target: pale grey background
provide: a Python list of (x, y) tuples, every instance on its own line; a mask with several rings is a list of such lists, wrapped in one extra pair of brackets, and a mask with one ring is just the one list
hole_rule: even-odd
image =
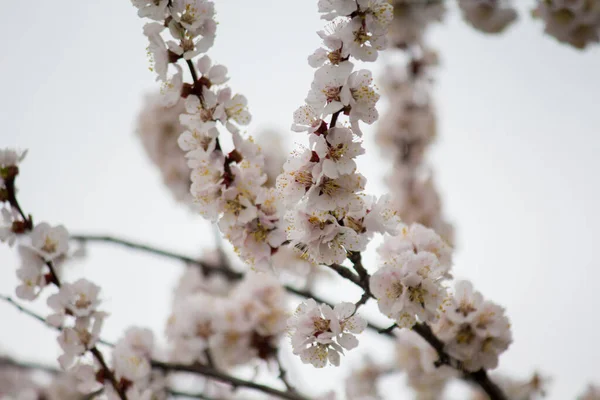
[[(599, 48), (580, 53), (542, 34), (542, 25), (527, 16), (528, 2), (518, 2), (522, 20), (501, 37), (482, 36), (461, 22), (456, 10), (449, 13), (446, 24), (433, 30), (430, 43), (440, 50), (442, 64), (435, 93), (440, 115), (440, 138), (431, 155), (448, 216), (456, 223), (458, 238), (455, 272), (458, 278), (470, 278), (486, 296), (506, 306), (513, 325), (515, 342), (501, 360), (500, 370), (523, 376), (538, 368), (555, 378), (549, 399), (560, 400), (572, 398), (590, 381), (600, 381), (598, 334), (598, 271), (596, 231), (600, 223), (598, 167), (600, 113), (598, 104), (600, 60)], [(0, 66), (0, 145), (30, 148), (19, 182), (21, 203), (38, 220), (64, 224), (73, 232), (109, 232), (196, 254), (213, 242), (207, 223), (175, 203), (163, 188), (156, 170), (148, 161), (132, 131), (143, 94), (157, 87), (148, 68), (141, 22), (128, 1), (35, 1), (13, 2), (1, 12), (2, 62)], [(293, 110), (303, 102), (313, 74), (305, 59), (318, 45), (317, 31), (323, 24), (316, 14), (316, 1), (221, 0), (218, 4), (219, 36), (210, 56), (229, 67), (232, 87), (248, 97), (254, 119), (249, 131), (267, 127), (281, 128), (292, 142), (306, 139), (288, 131)], [(161, 334), (169, 306), (169, 296), (182, 268), (178, 265), (105, 246), (91, 247), (89, 259), (72, 268), (71, 276), (85, 275), (103, 286), (106, 309), (112, 313), (103, 335), (114, 340), (127, 324), (144, 324)], [(0, 304), (0, 348), (28, 359), (52, 361), (58, 352), (54, 334), (5, 304)], [(376, 194), (383, 191), (378, 151), (368, 130), (365, 136), (368, 155), (362, 158), (359, 169), (369, 177), (368, 191)], [(13, 293), (16, 257), (5, 247), (0, 248), (0, 293)], [(309, 366), (295, 366), (323, 390), (347, 371), (330, 368), (319, 374)], [(366, 344), (350, 354), (344, 363), (356, 360), (375, 346), (375, 353), (386, 353), (381, 342), (365, 338)], [(338, 290), (324, 287), (322, 293), (336, 299)]]

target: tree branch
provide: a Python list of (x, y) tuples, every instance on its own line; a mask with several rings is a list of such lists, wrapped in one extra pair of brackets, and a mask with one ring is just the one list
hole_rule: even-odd
[[(198, 364), (193, 365), (171, 364), (155, 360), (150, 360), (153, 367), (164, 371), (177, 372), (186, 372), (198, 374), (212, 379), (230, 384), (235, 387), (243, 387), (258, 390), (268, 394), (289, 400), (309, 400), (296, 392), (286, 392), (275, 389), (265, 385), (259, 384), (234, 377), (226, 374), (206, 365)], [(27, 315), (32, 317), (50, 328), (60, 331), (62, 329), (49, 324), (43, 317), (30, 310), (23, 307), (14, 301), (11, 297), (0, 294), (0, 299), (4, 300)], [(90, 350), (105, 370), (109, 368), (101, 354), (95, 347)], [(110, 342), (99, 340), (99, 342), (109, 346), (114, 347)], [(197, 395), (187, 396), (189, 397), (202, 398)], [(0, 366), (4, 359), (0, 357)], [(187, 395), (182, 392), (178, 392), (182, 396)]]
[[(217, 267), (211, 266), (196, 259), (153, 247), (106, 235), (72, 235), (73, 239), (83, 242), (106, 242), (116, 244), (165, 257), (178, 260), (205, 268), (212, 273), (222, 274), (233, 280), (241, 279), (244, 274)], [(354, 254), (350, 254), (351, 259), (357, 271), (364, 271), (366, 277), (361, 280), (359, 276), (344, 266), (337, 264), (327, 266), (343, 277), (363, 289), (367, 295), (363, 294), (360, 300), (356, 303), (357, 307), (367, 301), (372, 295), (369, 290), (368, 282), (370, 277), (362, 264), (362, 260)], [(490, 380), (485, 371), (476, 371), (478, 372), (465, 374), (465, 378), (477, 384), (487, 393), (491, 400), (507, 400), (501, 390)], [(429, 327), (421, 329), (418, 324), (413, 329), (437, 350), (441, 361), (447, 356), (443, 350), (443, 342), (441, 356), (435, 341), (442, 343), (433, 333), (428, 334)], [(308, 291), (285, 286), (287, 291), (305, 298), (312, 298), (318, 302), (331, 305), (331, 302), (325, 300)], [(396, 325), (386, 328), (378, 326), (372, 323), (368, 323), (368, 328), (393, 339), (395, 336), (392, 332)]]
[(152, 367), (169, 372), (186, 372), (199, 374), (221, 382), (227, 383), (235, 387), (239, 387), (257, 390), (283, 399), (292, 400), (307, 400), (309, 399), (295, 392), (277, 390), (271, 387), (231, 376), (201, 364), (187, 365), (166, 363), (158, 361), (152, 361)]
[(203, 272), (207, 275), (214, 274), (220, 274), (232, 280), (237, 280), (242, 279), (243, 273), (237, 272), (230, 269), (215, 266), (191, 257), (183, 255), (167, 250), (157, 248), (152, 246), (107, 235), (72, 235), (71, 239), (84, 243), (91, 242), (102, 242), (115, 244), (167, 258), (177, 260), (182, 262), (200, 267)]
[(213, 400), (219, 400), (216, 398), (214, 398), (206, 395), (202, 393), (192, 393), (175, 390), (169, 390), (166, 392), (172, 396), (191, 399)]
[(279, 357), (275, 357), (279, 369), (279, 373), (278, 378), (282, 381), (286, 388), (288, 392), (295, 393), (297, 393), (297, 391), (287, 378), (287, 371), (284, 367)]

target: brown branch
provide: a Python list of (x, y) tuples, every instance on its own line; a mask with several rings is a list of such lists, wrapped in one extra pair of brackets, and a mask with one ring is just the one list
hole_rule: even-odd
[[(129, 240), (108, 235), (80, 235), (72, 235), (71, 238), (84, 243), (89, 242), (96, 242), (114, 244), (140, 251), (179, 261), (200, 267), (204, 273), (211, 274), (220, 274), (231, 280), (241, 280), (245, 274), (216, 266), (208, 264), (198, 259), (183, 255), (167, 250), (135, 242)], [(307, 290), (299, 289), (292, 286), (286, 285), (285, 288), (288, 292), (304, 298), (311, 298), (320, 303), (328, 304), (333, 307), (332, 302), (325, 299)], [(331, 265), (332, 269), (345, 270), (342, 274), (349, 274), (350, 278), (353, 282), (358, 277), (345, 267), (338, 265)], [(376, 332), (385, 329), (374, 324), (369, 324), (368, 328)], [(393, 334), (387, 336), (394, 338)]]
[(279, 373), (278, 378), (282, 381), (286, 388), (288, 392), (295, 393), (297, 393), (297, 391), (293, 385), (291, 384), (287, 378), (287, 370), (284, 368), (280, 358), (279, 357), (275, 357), (279, 369)]
[(234, 280), (238, 280), (243, 278), (243, 273), (238, 272), (227, 268), (221, 268), (188, 256), (183, 255), (167, 250), (157, 248), (152, 246), (131, 241), (128, 240), (107, 235), (83, 235), (71, 235), (71, 239), (84, 243), (89, 242), (103, 242), (116, 244), (137, 250), (149, 253), (163, 257), (178, 260), (182, 262), (200, 267), (203, 273), (207, 275), (216, 274), (223, 275), (229, 279)]
[(51, 375), (56, 375), (62, 372), (57, 368), (47, 365), (35, 362), (17, 361), (11, 358), (7, 357), (0, 356), (0, 368), (5, 367), (11, 367), (16, 369), (27, 370), (31, 370), (42, 371)]
[(292, 400), (307, 400), (309, 399), (295, 392), (283, 391), (261, 384), (245, 380), (231, 376), (201, 364), (188, 365), (180, 364), (173, 364), (156, 361), (152, 361), (152, 367), (169, 372), (186, 372), (199, 374), (213, 379), (222, 382), (230, 384), (235, 388), (245, 388), (257, 390), (283, 399)]
[[(168, 258), (175, 259), (204, 268), (211, 273), (222, 274), (233, 280), (237, 280), (242, 278), (243, 274), (219, 267), (211, 266), (198, 260), (168, 251), (110, 236), (92, 235), (75, 235), (71, 238), (84, 242), (105, 242), (112, 243), (147, 252)], [(370, 278), (367, 272), (366, 277), (361, 283), (360, 277), (349, 269), (339, 264), (327, 265), (330, 268), (346, 279), (347, 279), (363, 289), (368, 295), (363, 294), (360, 300), (356, 303), (357, 307), (367, 301), (369, 297), (374, 298), (370, 292), (368, 282)], [(504, 400), (506, 399), (499, 388), (490, 380), (485, 371), (479, 372), (466, 374), (465, 378), (478, 384), (481, 388), (485, 390), (491, 400)], [(289, 286), (285, 286), (286, 290), (289, 292), (305, 298), (313, 298), (317, 302), (331, 305), (332, 303), (315, 295), (312, 292), (294, 288)], [(395, 326), (384, 328), (372, 323), (368, 323), (367, 328), (382, 334), (393, 339), (395, 336), (392, 332)], [(412, 328), (420, 335), (426, 334), (425, 330), (418, 328)], [(355, 268), (359, 258), (355, 255), (351, 255), (356, 263), (354, 264)], [(364, 269), (361, 259), (358, 270)], [(440, 359), (444, 359), (443, 346)], [(427, 342), (434, 347), (435, 342)], [(433, 333), (431, 335), (439, 342)], [(423, 338), (427, 340), (427, 336)]]
[(219, 400), (216, 398), (214, 398), (206, 395), (202, 393), (192, 393), (175, 390), (170, 390), (166, 391), (172, 396), (177, 397), (193, 399), (212, 400)]
[[(235, 387), (244, 387), (262, 391), (269, 394), (289, 400), (309, 400), (296, 392), (291, 393), (285, 392), (260, 384), (240, 379), (226, 374), (206, 365), (197, 364), (195, 365), (170, 364), (155, 360), (150, 360), (153, 367), (164, 371), (183, 372), (188, 372), (198, 374), (212, 379), (230, 384)], [(4, 300), (26, 314), (32, 317), (50, 328), (60, 331), (63, 329), (49, 324), (43, 317), (30, 310), (23, 307), (14, 301), (11, 297), (0, 294), (0, 299)], [(106, 371), (108, 367), (101, 353), (95, 347), (90, 350), (105, 370)], [(189, 395), (172, 390), (168, 391), (178, 393), (182, 396), (201, 398), (197, 395)], [(99, 342), (108, 346), (115, 347), (110, 342), (99, 340)], [(0, 358), (0, 366), (2, 363), (3, 358)], [(113, 380), (108, 376), (109, 380)]]
[(346, 279), (351, 281), (352, 282), (356, 285), (362, 287), (361, 281), (359, 276), (354, 273), (349, 269), (348, 268), (338, 264), (333, 264), (329, 265), (325, 265), (329, 268), (333, 270), (341, 276)]
[[(0, 293), (0, 300), (3, 300), (13, 306), (21, 312), (37, 320), (48, 327), (49, 327), (60, 332), (62, 329), (61, 327), (57, 327), (48, 323), (45, 318), (26, 308), (16, 302), (9, 296), (4, 295)], [(98, 343), (100, 343), (111, 348), (114, 347), (114, 344), (102, 339), (98, 339)]]

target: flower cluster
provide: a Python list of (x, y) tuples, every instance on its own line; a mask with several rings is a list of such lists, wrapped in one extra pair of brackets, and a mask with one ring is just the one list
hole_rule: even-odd
[(179, 117), (185, 110), (183, 98), (174, 105), (167, 108), (162, 101), (162, 94), (147, 95), (143, 107), (138, 116), (136, 132), (148, 157), (158, 168), (161, 174), (163, 182), (176, 200), (194, 208), (193, 199), (190, 193), (190, 171), (183, 153), (176, 140), (184, 129), (179, 121)]
[[(493, 381), (502, 389), (507, 398), (514, 400), (539, 400), (545, 398), (547, 393), (547, 388), (550, 382), (550, 379), (536, 373), (528, 379), (516, 379), (514, 378), (496, 374), (492, 376)], [(487, 395), (479, 390), (474, 395), (471, 400), (484, 400), (489, 399)]]
[[(73, 283), (62, 283), (59, 292), (48, 297), (47, 302), (49, 307), (53, 310), (53, 314), (48, 316), (47, 321), (51, 324), (62, 329), (58, 341), (63, 353), (58, 359), (62, 369), (69, 370), (85, 353), (96, 345), (102, 325), (107, 314), (97, 309), (100, 303), (98, 296), (100, 291), (98, 286), (84, 279), (80, 279)], [(71, 322), (70, 326), (66, 325), (67, 320)]]
[(346, 399), (351, 400), (373, 400), (382, 399), (377, 387), (379, 378), (385, 373), (384, 368), (376, 364), (369, 358), (365, 358), (363, 365), (358, 369), (353, 370), (349, 376), (345, 379), (345, 389)]
[[(67, 372), (78, 391), (88, 394), (103, 387), (96, 378), (96, 371), (100, 368), (108, 372), (106, 365), (90, 365), (89, 358), (85, 356), (91, 352), (98, 362), (103, 358), (95, 346), (99, 339), (99, 334), (107, 313), (98, 310), (100, 287), (84, 279), (80, 279), (73, 283), (63, 282), (61, 278), (61, 269), (64, 261), (75, 254), (69, 254), (69, 233), (63, 225), (53, 226), (43, 221), (34, 226), (32, 215), (26, 216), (16, 198), (15, 179), (19, 172), (17, 164), (22, 161), (25, 153), (12, 150), (0, 150), (0, 174), (2, 178), (0, 189), (4, 222), (1, 233), (1, 239), (11, 245), (18, 241), (18, 252), (22, 263), (16, 272), (20, 282), (16, 289), (17, 296), (22, 299), (35, 300), (46, 286), (53, 285), (59, 290), (47, 298), (47, 303), (53, 312), (46, 319), (47, 323), (61, 329), (57, 341), (63, 353), (57, 358), (61, 368)], [(59, 385), (55, 388), (57, 393), (65, 394), (64, 398), (75, 397), (73, 390), (63, 389)], [(51, 398), (55, 395), (50, 393), (44, 395)], [(82, 397), (79, 393), (76, 398)]]
[(414, 224), (409, 227), (404, 225), (401, 230), (401, 234), (395, 237), (386, 237), (384, 243), (378, 250), (382, 260), (381, 268), (374, 273), (370, 280), (370, 289), (373, 295), (377, 298), (379, 310), (387, 316), (395, 320), (399, 327), (411, 328), (418, 320), (422, 322), (435, 322), (446, 295), (446, 290), (442, 283), (448, 277), (451, 266), (451, 249), (434, 231), (418, 224)]
[(441, 22), (445, 14), (446, 9), (445, 2), (441, 1), (425, 1), (403, 0), (393, 0), (389, 2), (393, 5), (394, 15), (393, 22), (390, 26), (388, 35), (390, 44), (395, 47), (400, 48), (406, 48), (422, 42), (425, 31), (429, 24), (436, 22)]
[(482, 32), (493, 34), (502, 32), (511, 24), (516, 21), (517, 15), (516, 10), (501, 0), (458, 0), (458, 4), (462, 13), (464, 19), (476, 29)]
[(589, 43), (596, 43), (600, 41), (600, 2), (596, 0), (586, 1), (546, 0), (538, 0), (536, 8), (533, 11), (533, 15), (542, 20), (545, 24), (545, 32), (554, 37), (560, 42), (567, 43), (576, 48), (581, 49), (585, 48)]
[[(375, 106), (380, 97), (374, 88), (370, 70), (353, 71), (354, 66), (349, 60), (350, 56), (365, 61), (373, 61), (385, 43), (384, 36), (392, 17), (392, 7), (385, 1), (324, 0), (319, 2), (319, 10), (326, 20), (335, 20), (329, 30), (319, 32), (325, 45), (309, 57), (309, 64), (317, 69), (304, 105), (295, 111), (292, 130), (299, 132), (308, 131), (310, 147), (295, 152), (284, 166), (284, 172), (277, 178), (277, 187), (282, 200), (289, 210), (285, 216), (287, 223), (287, 239), (309, 259), (317, 263), (331, 264), (343, 262), (348, 251), (363, 251), (374, 232), (393, 233), (398, 220), (394, 212), (389, 210), (386, 196), (378, 200), (362, 195), (366, 180), (356, 169), (355, 157), (365, 152), (358, 138), (361, 134), (359, 120), (371, 125), (379, 116)], [(341, 113), (349, 117), (349, 126), (335, 126)], [(330, 114), (331, 118), (328, 124), (324, 119)]]
[(585, 392), (579, 397), (578, 396), (578, 400), (596, 400), (600, 399), (600, 386), (593, 385), (589, 385)]
[(430, 94), (433, 68), (438, 62), (436, 53), (422, 46), (411, 50), (409, 59), (404, 66), (388, 65), (384, 87), (390, 103), (388, 110), (383, 116), (378, 128), (376, 139), (384, 154), (393, 161), (393, 168), (386, 180), (392, 197), (392, 207), (406, 223), (418, 222), (435, 230), (446, 240), (452, 244), (453, 238), (453, 227), (442, 217), (441, 202), (433, 181), (432, 171), (425, 162), (424, 155), (426, 151), (433, 142), (437, 134), (437, 125), (435, 109), (430, 98)]
[(456, 371), (447, 366), (443, 366), (435, 367), (438, 360), (438, 354), (426, 341), (413, 331), (407, 329), (403, 329), (398, 333), (396, 345), (396, 362), (397, 366), (407, 377), (407, 383), (418, 395), (418, 399), (434, 399), (439, 398), (449, 380), (457, 375)]
[(443, 314), (433, 327), (434, 332), (445, 344), (445, 351), (452, 357), (460, 361), (463, 367), (469, 371), (476, 371), (482, 368), (487, 369), (497, 368), (499, 355), (508, 348), (512, 341), (512, 335), (509, 322), (502, 307), (490, 301), (484, 300), (482, 295), (474, 290), (470, 282), (460, 280), (456, 285), (454, 294), (445, 305)]
[(166, 399), (166, 394), (164, 391), (164, 380), (160, 373), (151, 371), (151, 360), (154, 354), (154, 335), (149, 329), (133, 327), (126, 330), (123, 337), (116, 343), (113, 352), (113, 363), (115, 375), (120, 384), (125, 388), (128, 399)]
[(294, 315), (290, 318), (289, 323), (292, 345), (294, 354), (299, 355), (303, 363), (309, 363), (318, 368), (324, 367), (328, 362), (338, 367), (340, 363), (340, 354), (343, 354), (344, 349), (350, 350), (358, 346), (358, 340), (354, 335), (362, 332), (367, 326), (366, 320), (355, 314), (356, 307), (351, 303), (344, 302), (338, 304), (332, 309), (329, 305), (323, 304), (319, 306), (313, 299), (309, 299), (299, 305)]
[(224, 286), (222, 282), (205, 279), (198, 270), (188, 270), (177, 291), (172, 314), (169, 319), (166, 331), (172, 349), (171, 357), (176, 361), (188, 364), (210, 361), (222, 368), (226, 368), (247, 363), (257, 358), (268, 359), (273, 357), (277, 348), (277, 343), (285, 331), (288, 314), (284, 289), (274, 277), (268, 274), (249, 272), (239, 284), (229, 287)]
[(26, 230), (31, 229), (30, 223), (25, 216), (20, 214), (15, 204), (15, 197), (16, 193), (15, 180), (19, 172), (19, 164), (25, 157), (28, 151), (22, 151), (6, 148), (0, 150), (0, 211), (2, 214), (2, 220), (0, 224), (0, 242), (5, 242), (10, 246), (14, 245), (18, 234), (24, 233)]
[[(178, 0), (165, 2), (134, 1), (141, 16), (160, 21), (147, 24), (143, 29), (150, 42), (149, 50), (153, 60), (153, 69), (164, 83), (163, 89), (165, 105), (174, 106), (183, 99), (185, 111), (179, 118), (184, 130), (178, 138), (179, 147), (185, 152), (188, 165), (191, 170), (191, 194), (202, 215), (214, 222), (218, 221), (219, 227), (244, 260), (252, 265), (261, 266), (269, 263), (272, 255), (285, 240), (285, 232), (280, 227), (280, 203), (275, 193), (266, 186), (268, 177), (265, 173), (265, 159), (258, 145), (241, 135), (239, 128), (249, 124), (251, 117), (247, 107), (247, 99), (241, 94), (233, 94), (231, 89), (224, 85), (228, 80), (226, 67), (213, 63), (206, 54), (193, 63), (194, 57), (207, 51), (213, 45), (216, 28), (213, 2), (205, 0)], [(234, 149), (228, 152), (224, 150), (219, 139), (219, 126), (227, 129), (232, 135)], [(183, 58), (192, 75), (193, 84), (183, 83), (183, 69), (176, 63)], [(174, 40), (164, 41), (162, 34), (166, 27)], [(169, 77), (169, 65), (173, 65), (174, 74)]]

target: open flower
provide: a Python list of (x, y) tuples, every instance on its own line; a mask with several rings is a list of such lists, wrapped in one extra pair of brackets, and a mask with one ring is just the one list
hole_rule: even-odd
[(355, 307), (353, 303), (339, 303), (333, 309), (328, 305), (324, 304), (320, 306), (312, 298), (299, 305), (294, 316), (290, 318), (289, 325), (292, 332), (292, 343), (294, 354), (299, 355), (304, 363), (310, 363), (319, 368), (324, 367), (328, 361), (337, 367), (340, 362), (340, 356), (344, 349), (350, 350), (358, 346), (358, 341), (354, 335), (362, 332), (366, 328), (367, 322), (361, 317), (354, 315)]

